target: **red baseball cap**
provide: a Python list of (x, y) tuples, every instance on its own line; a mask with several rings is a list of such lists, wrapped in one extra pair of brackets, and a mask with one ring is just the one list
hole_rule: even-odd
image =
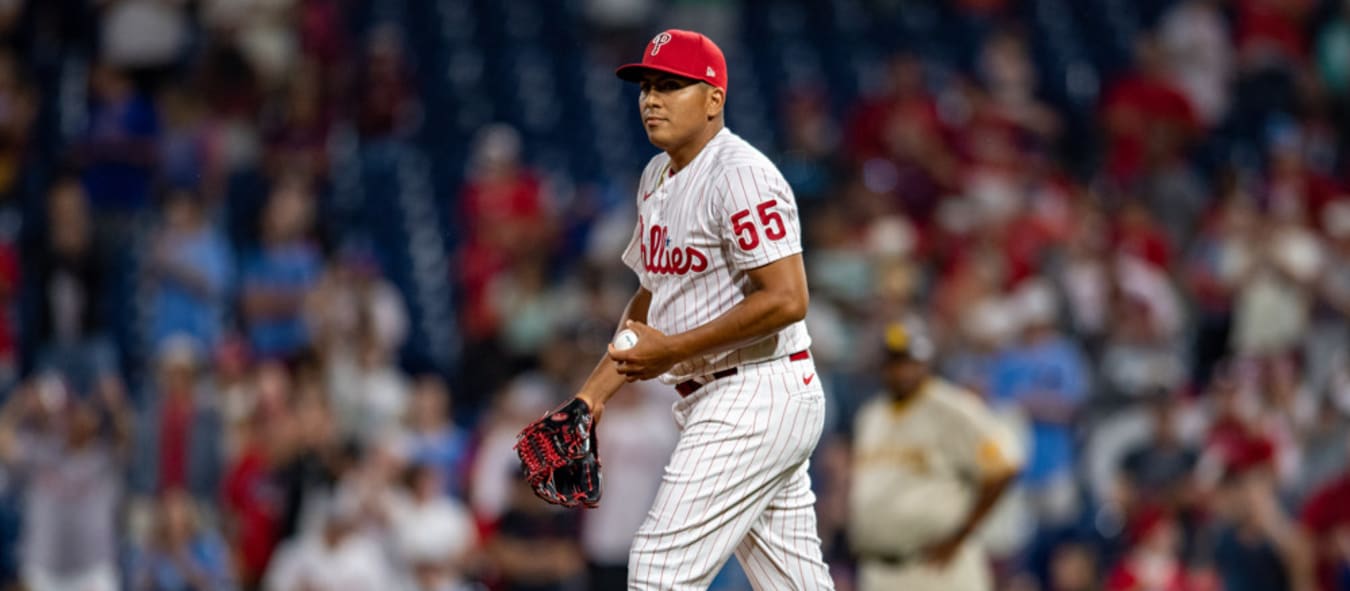
[(625, 81), (638, 82), (646, 71), (664, 72), (704, 82), (726, 91), (728, 83), (725, 58), (720, 48), (706, 36), (692, 31), (670, 29), (657, 34), (647, 45), (641, 62), (624, 65), (616, 70), (616, 75)]

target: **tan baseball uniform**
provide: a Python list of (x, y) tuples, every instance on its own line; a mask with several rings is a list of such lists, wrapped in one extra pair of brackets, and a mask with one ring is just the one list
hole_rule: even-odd
[(1024, 460), (1011, 434), (996, 420), (974, 393), (932, 376), (909, 398), (899, 402), (887, 396), (879, 396), (860, 409), (856, 419), (852, 488), (850, 494), (850, 533), (854, 551), (860, 555), (859, 591), (987, 591), (993, 587), (986, 559), (979, 545), (967, 542), (944, 570), (924, 561), (923, 550), (946, 539), (962, 525), (975, 504), (980, 482), (1015, 471)]

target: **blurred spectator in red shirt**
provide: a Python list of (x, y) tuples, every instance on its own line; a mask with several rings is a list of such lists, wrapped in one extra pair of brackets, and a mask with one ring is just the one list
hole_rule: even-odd
[(310, 178), (322, 178), (327, 175), (329, 164), (327, 157), (328, 134), (332, 120), (332, 114), (328, 108), (320, 72), (313, 64), (298, 68), (276, 110), (263, 126), (268, 152), (267, 168), (275, 175), (284, 172), (297, 173)]
[(1153, 39), (1145, 37), (1137, 42), (1135, 71), (1114, 82), (1102, 97), (1101, 115), (1108, 140), (1106, 170), (1112, 180), (1124, 184), (1132, 183), (1144, 171), (1150, 152), (1158, 154), (1173, 154), (1181, 152), (1199, 128), (1198, 118), (1190, 102), (1168, 77), (1164, 58)]
[(132, 468), (133, 484), (138, 494), (153, 497), (170, 490), (181, 489), (199, 501), (208, 502), (214, 499), (219, 490), (220, 473), (222, 469), (222, 427), (216, 400), (198, 379), (203, 366), (200, 361), (201, 343), (180, 334), (163, 342), (159, 356), (158, 379), (145, 402), (146, 408), (138, 418), (136, 461)]
[(1037, 72), (1029, 54), (1026, 41), (1021, 34), (1009, 30), (996, 33), (987, 41), (982, 51), (979, 64), (980, 76), (988, 92), (989, 100), (985, 106), (991, 116), (997, 117), (1010, 124), (1023, 135), (1018, 141), (1027, 142), (1051, 143), (1060, 133), (1061, 123), (1057, 113), (1036, 97)]
[(279, 533), (284, 506), (283, 492), (273, 473), (287, 452), (289, 436), (286, 432), (290, 422), (259, 412), (249, 424), (245, 443), (234, 463), (224, 474), (222, 508), (228, 518), (227, 524), (240, 581), (248, 588), (255, 588), (261, 580), (279, 540)]
[(1186, 0), (1175, 5), (1164, 15), (1159, 25), (1159, 40), (1165, 52), (1170, 76), (1193, 104), (1201, 121), (1210, 126), (1220, 123), (1228, 111), (1231, 92), (1229, 88), (1234, 72), (1234, 54), (1228, 23), (1223, 12), (1223, 2), (1219, 0)]
[(1305, 29), (1305, 21), (1318, 4), (1315, 0), (1237, 0), (1236, 5), (1236, 40), (1241, 58), (1248, 67), (1257, 67), (1268, 65), (1299, 65), (1308, 58), (1309, 42)]
[(1173, 257), (1173, 247), (1166, 233), (1144, 204), (1132, 199), (1124, 202), (1118, 215), (1114, 232), (1116, 253), (1130, 255), (1163, 270), (1171, 269)]
[(548, 200), (539, 177), (521, 163), (521, 141), (517, 132), (508, 126), (496, 125), (481, 130), (476, 141), (469, 179), (461, 191), (460, 198), (466, 242), (462, 245), (459, 271), (465, 294), (463, 327), (470, 342), (495, 335), (499, 321), (487, 299), (489, 286), (499, 274), (528, 255), (547, 253), (551, 245), (552, 223)]
[(1345, 475), (1327, 484), (1313, 494), (1303, 507), (1300, 520), (1317, 551), (1317, 573), (1321, 591), (1348, 591), (1346, 572), (1350, 570), (1350, 544), (1346, 544), (1350, 537), (1350, 470)]
[(18, 342), (17, 325), (14, 315), (20, 289), (20, 260), (18, 248), (7, 239), (0, 239), (0, 386), (7, 386), (17, 377), (18, 361)]
[(956, 4), (961, 11), (967, 15), (977, 17), (997, 17), (1005, 14), (1013, 7), (1018, 4), (1018, 0), (957, 0)]
[(1175, 517), (1160, 508), (1145, 509), (1130, 522), (1127, 534), (1131, 547), (1123, 558), (1110, 573), (1106, 580), (1105, 591), (1197, 591), (1187, 580), (1187, 574), (1181, 559), (1181, 532)]
[(940, 126), (936, 102), (925, 87), (923, 62), (911, 53), (901, 52), (891, 57), (888, 65), (885, 90), (880, 96), (865, 98), (853, 106), (847, 119), (845, 135), (845, 144), (854, 164), (860, 164), (872, 158), (885, 156), (890, 152), (886, 136), (890, 120), (897, 118), (909, 125), (934, 133), (938, 131)]
[(350, 41), (347, 37), (343, 16), (344, 2), (340, 0), (300, 0), (298, 20), (301, 53), (321, 69), (325, 90), (332, 90), (335, 77), (340, 73), (336, 70), (344, 66), (341, 61), (349, 50)]
[(900, 208), (922, 231), (927, 231), (937, 210), (940, 199), (955, 188), (959, 164), (950, 148), (946, 129), (940, 120), (936, 102), (925, 87), (923, 66), (917, 57), (907, 53), (900, 53), (892, 57), (888, 66), (887, 88), (881, 96), (862, 100), (852, 108), (846, 127), (845, 138), (851, 165), (870, 192), (889, 196), (888, 209)]
[(1214, 403), (1215, 415), (1206, 439), (1206, 446), (1199, 477), (1207, 484), (1217, 483), (1225, 474), (1261, 469), (1274, 473), (1278, 472), (1281, 442), (1271, 428), (1263, 401), (1258, 391), (1259, 371), (1252, 362), (1227, 366), (1217, 371), (1210, 383), (1209, 397)]
[(363, 138), (378, 139), (405, 133), (420, 115), (420, 106), (415, 80), (408, 64), (402, 37), (397, 28), (390, 26), (380, 26), (370, 31), (363, 66), (357, 77), (357, 127)]

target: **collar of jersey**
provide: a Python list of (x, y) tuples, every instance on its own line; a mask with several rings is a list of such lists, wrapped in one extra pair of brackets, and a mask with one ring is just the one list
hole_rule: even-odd
[(667, 182), (674, 179), (679, 173), (692, 168), (710, 149), (722, 141), (731, 134), (729, 128), (725, 126), (718, 132), (681, 171), (671, 172), (671, 160), (668, 158), (661, 172), (658, 176), (656, 186), (651, 193), (654, 198), (661, 198), (665, 196), (666, 192), (665, 190)]

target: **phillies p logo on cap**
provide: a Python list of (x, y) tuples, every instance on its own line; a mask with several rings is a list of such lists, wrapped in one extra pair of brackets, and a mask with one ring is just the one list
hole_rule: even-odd
[(616, 76), (631, 82), (638, 82), (644, 74), (651, 71), (663, 72), (703, 82), (726, 91), (728, 84), (725, 58), (722, 51), (712, 40), (697, 32), (675, 29), (671, 29), (659, 33), (651, 39), (641, 62), (624, 65), (616, 70)]
[(659, 52), (662, 45), (669, 43), (672, 37), (669, 32), (663, 32), (654, 37), (651, 43), (652, 47), (650, 53), (651, 56), (656, 56)]

